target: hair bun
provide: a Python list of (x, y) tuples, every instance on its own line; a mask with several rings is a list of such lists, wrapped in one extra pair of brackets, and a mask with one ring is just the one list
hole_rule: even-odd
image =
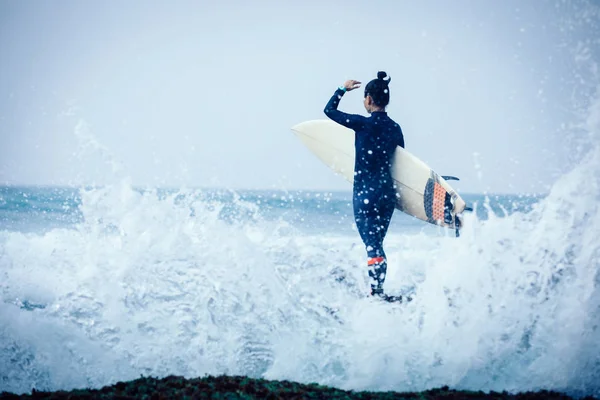
[(377, 74), (377, 78), (382, 80), (387, 77), (387, 76), (386, 72), (382, 71), (379, 71)]

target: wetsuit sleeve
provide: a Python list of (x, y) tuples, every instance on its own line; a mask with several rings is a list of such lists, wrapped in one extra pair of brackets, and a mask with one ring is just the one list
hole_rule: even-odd
[(338, 123), (344, 126), (354, 130), (360, 129), (360, 126), (363, 124), (365, 117), (360, 115), (344, 113), (344, 112), (338, 110), (337, 108), (342, 97), (345, 93), (343, 90), (338, 88), (330, 99), (325, 107), (324, 112), (329, 118)]
[(402, 130), (398, 124), (398, 143), (397, 145), (403, 148), (405, 148), (405, 144)]

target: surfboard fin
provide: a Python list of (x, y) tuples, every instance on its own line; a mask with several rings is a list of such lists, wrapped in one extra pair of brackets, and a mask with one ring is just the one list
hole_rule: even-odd
[(459, 181), (459, 178), (454, 176), (446, 176), (442, 175), (441, 177), (445, 180), (447, 181), (450, 180), (454, 180)]

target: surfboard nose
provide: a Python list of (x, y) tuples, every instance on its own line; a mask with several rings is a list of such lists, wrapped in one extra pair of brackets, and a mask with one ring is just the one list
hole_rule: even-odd
[(311, 121), (306, 121), (299, 123), (291, 127), (291, 129), (294, 133), (299, 134), (306, 134), (307, 128), (311, 125)]
[(291, 127), (291, 131), (295, 134), (297, 134), (301, 132), (302, 128), (301, 125), (303, 124), (297, 124)]
[[(304, 121), (295, 125), (291, 127), (291, 130), (297, 133), (301, 133), (306, 135), (319, 134), (327, 134), (333, 129), (340, 129), (341, 126), (331, 120), (327, 119), (317, 119), (311, 120)], [(347, 128), (342, 127), (341, 129), (350, 130)]]

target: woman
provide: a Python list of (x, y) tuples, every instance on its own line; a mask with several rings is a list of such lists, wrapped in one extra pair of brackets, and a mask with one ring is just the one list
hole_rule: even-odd
[(386, 255), (383, 249), (383, 242), (395, 208), (396, 196), (395, 185), (391, 176), (391, 162), (397, 146), (404, 147), (403, 133), (399, 125), (388, 116), (385, 110), (390, 98), (389, 85), (391, 78), (385, 79), (388, 75), (382, 71), (366, 85), (364, 93), (364, 106), (370, 116), (366, 117), (359, 115), (343, 113), (336, 108), (345, 92), (360, 88), (361, 82), (351, 79), (337, 89), (327, 104), (324, 111), (328, 118), (355, 131), (355, 155), (353, 197), (354, 218), (360, 235), (366, 248), (368, 259), (368, 272), (371, 282), (371, 296), (378, 296), (388, 301), (397, 301), (401, 298), (384, 295), (383, 288), (387, 267)]

